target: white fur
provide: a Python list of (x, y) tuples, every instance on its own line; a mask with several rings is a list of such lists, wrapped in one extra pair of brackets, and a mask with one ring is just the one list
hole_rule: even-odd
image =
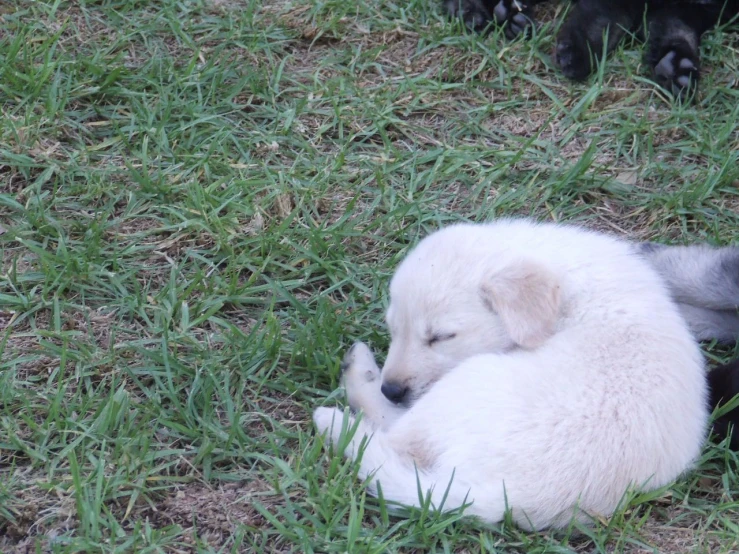
[[(381, 375), (365, 345), (353, 347), (344, 379), (351, 406), (365, 413), (344, 454), (354, 457), (363, 438), (370, 438), (361, 460), (360, 475), (380, 482), (386, 499), (418, 506), (418, 481), (437, 506), (450, 486), (444, 510), (472, 501), (468, 512), (493, 523), (502, 520), (507, 505), (519, 526), (537, 529), (567, 525), (573, 516), (586, 522), (591, 516), (610, 516), (630, 487), (649, 490), (669, 483), (690, 468), (702, 448), (707, 426), (706, 383), (702, 355), (659, 276), (628, 243), (573, 227), (507, 220), (483, 225), (456, 225), (426, 237), (400, 265), (391, 283), (391, 303), (387, 317), (393, 341)], [(313, 416), (318, 429), (334, 441), (340, 440), (342, 414), (335, 408), (318, 408)], [(410, 387), (408, 406), (394, 406), (379, 393), (382, 380)]]

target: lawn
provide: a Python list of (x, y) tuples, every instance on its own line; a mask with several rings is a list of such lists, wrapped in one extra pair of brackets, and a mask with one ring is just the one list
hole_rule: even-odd
[[(369, 341), (381, 354), (389, 342), (383, 319), (388, 279), (398, 261), (420, 237), (448, 222), (516, 215), (576, 223), (641, 240), (726, 244), (739, 241), (739, 44), (729, 28), (707, 34), (704, 46), (704, 77), (696, 104), (676, 106), (648, 80), (639, 43), (626, 43), (599, 74), (581, 85), (568, 82), (550, 64), (554, 33), (567, 5), (558, 3), (540, 10), (543, 25), (530, 41), (506, 42), (499, 32), (481, 38), (444, 19), (435, 0), (276, 0), (5, 0), (0, 9), (0, 552), (404, 552), (736, 552), (739, 548), (739, 472), (736, 456), (717, 444), (707, 446), (698, 469), (665, 491), (631, 498), (611, 520), (561, 533), (526, 534), (507, 524), (493, 527), (452, 514), (415, 510), (400, 518), (365, 493), (350, 462), (330, 456), (312, 432), (310, 413), (316, 405), (335, 402), (341, 355), (355, 339)], [(713, 361), (735, 354), (706, 345)]]

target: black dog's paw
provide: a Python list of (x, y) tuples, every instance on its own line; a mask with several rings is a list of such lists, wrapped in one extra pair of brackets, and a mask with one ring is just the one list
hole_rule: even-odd
[(452, 17), (462, 19), (467, 27), (471, 30), (476, 31), (483, 31), (493, 19), (492, 15), (488, 10), (482, 0), (443, 0), (443, 6), (446, 12)]
[(653, 67), (655, 81), (666, 90), (672, 93), (675, 98), (681, 101), (692, 98), (697, 90), (700, 74), (698, 60), (689, 52), (682, 52), (678, 49), (670, 49), (665, 55), (661, 57)]
[(586, 42), (574, 36), (569, 36), (565, 33), (561, 33), (557, 40), (554, 55), (554, 62), (560, 69), (565, 76), (570, 79), (580, 81), (585, 79), (592, 72), (593, 66), (590, 50)]
[(534, 23), (530, 8), (520, 0), (500, 0), (493, 9), (493, 13), (496, 23), (504, 27), (504, 31), (507, 38), (514, 39), (520, 35), (529, 36), (534, 27)]
[(446, 12), (453, 17), (461, 18), (469, 29), (476, 31), (481, 31), (487, 28), (492, 21), (503, 27), (507, 38), (512, 39), (522, 34), (527, 34), (533, 27), (533, 21), (529, 7), (519, 0), (501, 0), (493, 6), (494, 0), (444, 0), (443, 5)]

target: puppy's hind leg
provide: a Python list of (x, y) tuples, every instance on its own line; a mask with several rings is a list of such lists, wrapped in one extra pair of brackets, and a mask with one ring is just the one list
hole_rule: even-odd
[(344, 357), (342, 364), (342, 384), (345, 390), (349, 406), (355, 412), (361, 411), (364, 415), (364, 420), (376, 429), (388, 429), (406, 410), (390, 402), (381, 392), (381, 373), (370, 350), (365, 343), (358, 342), (353, 345)]

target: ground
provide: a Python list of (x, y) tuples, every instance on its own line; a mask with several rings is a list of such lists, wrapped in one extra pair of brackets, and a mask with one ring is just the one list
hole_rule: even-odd
[[(648, 80), (636, 41), (619, 48), (602, 72), (582, 84), (570, 84), (551, 65), (552, 36), (567, 4), (540, 9), (543, 24), (531, 41), (506, 42), (500, 32), (477, 36), (444, 19), (435, 0), (277, 0), (7, 0), (0, 10), (0, 552), (730, 552), (739, 550), (737, 457), (719, 445), (708, 445), (697, 469), (663, 492), (630, 499), (610, 521), (558, 534), (526, 534), (507, 524), (493, 527), (452, 514), (416, 510), (398, 518), (382, 502), (366, 497), (350, 463), (330, 456), (311, 432), (310, 409), (335, 402), (341, 355), (355, 339), (368, 341), (381, 355), (389, 341), (383, 318), (388, 278), (401, 256), (424, 234), (447, 222), (517, 214), (544, 220), (572, 221), (627, 237), (673, 243), (738, 241), (739, 57), (736, 33), (727, 27), (706, 35), (701, 93), (694, 104), (675, 105)], [(705, 346), (714, 362), (734, 353)]]

